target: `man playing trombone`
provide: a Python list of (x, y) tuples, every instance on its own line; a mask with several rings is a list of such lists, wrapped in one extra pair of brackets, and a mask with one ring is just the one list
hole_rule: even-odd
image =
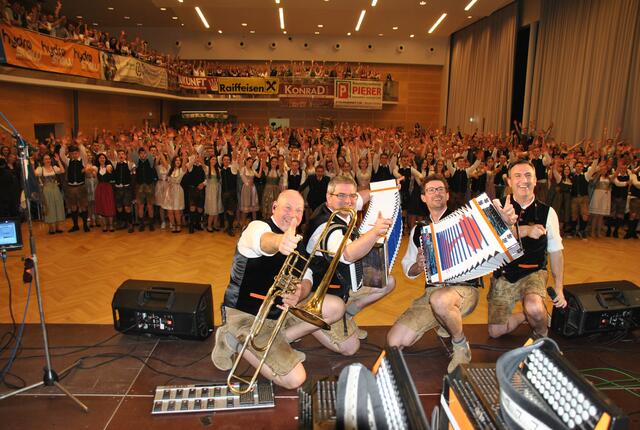
[[(394, 278), (389, 275), (387, 285), (382, 288), (371, 288), (362, 285), (362, 266), (360, 260), (371, 251), (379, 237), (385, 236), (391, 225), (391, 220), (379, 216), (370, 231), (360, 236), (354, 233), (348, 238), (325, 298), (323, 310), (331, 308), (333, 317), (337, 313), (340, 317), (328, 322), (331, 326), (329, 330), (316, 330), (312, 334), (321, 344), (333, 351), (346, 355), (354, 355), (360, 347), (359, 330), (351, 317), (367, 305), (378, 300), (390, 292), (395, 286)], [(308, 254), (312, 252), (323, 232), (328, 220), (332, 219), (329, 233), (324, 238), (320, 248), (335, 253), (344, 239), (349, 221), (338, 209), (349, 208), (360, 211), (369, 198), (369, 190), (363, 190), (356, 193), (356, 184), (352, 178), (345, 176), (335, 176), (329, 183), (326, 196), (326, 203), (318, 207), (314, 212), (305, 228), (304, 246)], [(316, 255), (311, 266), (315, 287), (325, 271), (328, 264), (325, 256)], [(292, 340), (306, 334), (302, 326), (290, 328), (287, 332)], [(337, 216), (330, 218), (335, 211)]]
[[(223, 371), (238, 367), (234, 357), (251, 331), (264, 300), (287, 258), (297, 247), (301, 237), (295, 233), (304, 213), (304, 201), (299, 192), (292, 190), (284, 190), (273, 204), (273, 213), (271, 218), (265, 221), (252, 221), (243, 232), (238, 242), (231, 269), (230, 281), (225, 293), (223, 305), (224, 324), (216, 329), (215, 346), (211, 355), (214, 366)], [(306, 373), (302, 363), (306, 356), (290, 346), (289, 341), (298, 337), (287, 337), (287, 330), (279, 330), (277, 323), (285, 307), (296, 305), (300, 299), (307, 296), (311, 288), (311, 279), (299, 279), (295, 291), (286, 293), (270, 309), (259, 332), (254, 332), (254, 344), (261, 346), (267, 345), (272, 334), (278, 330), (270, 347), (266, 352), (256, 350), (250, 342), (242, 356), (265, 377), (277, 384), (289, 389), (297, 388), (306, 380)], [(319, 329), (311, 324), (287, 316), (296, 332), (306, 334)], [(332, 315), (331, 308), (337, 308), (329, 299), (322, 307), (323, 319), (330, 323), (340, 318), (339, 314)], [(230, 374), (230, 379), (239, 379)]]

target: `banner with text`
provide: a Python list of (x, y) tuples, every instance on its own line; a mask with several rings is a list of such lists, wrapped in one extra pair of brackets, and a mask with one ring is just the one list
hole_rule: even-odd
[(333, 79), (305, 78), (281, 78), (279, 88), (279, 97), (282, 106), (297, 108), (326, 107), (333, 107), (334, 85)]
[(0, 29), (3, 51), (2, 62), (16, 66), (52, 72), (96, 78), (100, 78), (100, 64), (99, 51), (93, 48), (15, 27), (0, 24)]
[(277, 95), (278, 93), (279, 83), (278, 78), (246, 77), (217, 77), (218, 87), (218, 94), (240, 94), (263, 95)]
[(192, 90), (204, 90), (214, 92), (218, 92), (218, 86), (217, 77), (197, 77), (180, 75), (178, 77), (178, 81), (180, 88)]
[(135, 58), (117, 55), (105, 52), (101, 52), (102, 66), (102, 78), (111, 81), (132, 83), (155, 88), (168, 89), (168, 77), (166, 68), (146, 63)]
[(382, 109), (383, 83), (380, 81), (346, 80), (335, 79), (335, 85), (334, 108), (340, 108), (363, 109)]

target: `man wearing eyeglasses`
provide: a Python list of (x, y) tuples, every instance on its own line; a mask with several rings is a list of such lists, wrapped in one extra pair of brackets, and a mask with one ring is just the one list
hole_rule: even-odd
[[(345, 247), (327, 294), (342, 297), (342, 318), (331, 325), (331, 330), (317, 330), (312, 335), (328, 349), (346, 355), (354, 355), (360, 347), (360, 339), (366, 337), (366, 332), (358, 329), (352, 317), (366, 306), (380, 299), (393, 290), (396, 281), (390, 276), (386, 286), (382, 288), (372, 288), (362, 285), (363, 275), (361, 259), (372, 249), (378, 238), (385, 235), (392, 225), (392, 221), (379, 215), (371, 230), (361, 235), (354, 230)], [(311, 253), (319, 239), (331, 214), (339, 208), (348, 207), (360, 211), (369, 199), (369, 190), (362, 190), (356, 193), (356, 184), (352, 178), (339, 175), (330, 180), (327, 188), (326, 201), (315, 210), (305, 227), (304, 246), (307, 252)], [(332, 252), (336, 251), (343, 239), (349, 220), (339, 213), (333, 220), (331, 231), (325, 238), (321, 248)], [(316, 289), (330, 263), (331, 256), (317, 254), (311, 265), (315, 287)]]
[[(449, 374), (461, 363), (469, 363), (471, 359), (471, 352), (463, 330), (462, 318), (474, 310), (478, 301), (478, 289), (480, 283), (478, 279), (468, 283), (439, 285), (426, 283), (424, 294), (415, 300), (411, 306), (399, 317), (387, 335), (387, 344), (401, 348), (411, 346), (419, 340), (425, 332), (440, 326), (438, 333), (441, 337), (452, 337), (453, 355), (448, 367)], [(452, 212), (448, 207), (449, 193), (447, 181), (442, 175), (434, 174), (424, 179), (421, 200), (427, 205), (431, 222), (436, 223)], [(409, 236), (411, 238), (405, 255), (402, 260), (403, 271), (408, 278), (414, 279), (425, 271), (425, 262), (420, 240), (420, 228), (413, 227)]]

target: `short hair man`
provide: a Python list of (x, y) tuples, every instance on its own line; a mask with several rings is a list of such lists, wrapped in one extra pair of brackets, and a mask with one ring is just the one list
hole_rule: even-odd
[[(391, 226), (391, 220), (379, 216), (370, 231), (359, 236), (354, 230), (346, 245), (331, 283), (335, 288), (329, 288), (325, 300), (331, 296), (341, 297), (346, 305), (340, 314), (341, 320), (332, 324), (330, 330), (320, 330), (313, 333), (314, 337), (327, 348), (344, 355), (352, 355), (360, 348), (360, 337), (366, 337), (365, 332), (359, 330), (351, 317), (365, 307), (388, 294), (395, 286), (395, 280), (390, 275), (387, 285), (382, 288), (372, 288), (362, 285), (362, 265), (360, 261), (374, 246), (378, 238), (385, 235)], [(328, 183), (325, 202), (315, 210), (306, 226), (304, 242), (307, 253), (311, 253), (332, 213), (340, 208), (349, 207), (358, 211), (369, 199), (369, 190), (364, 190), (356, 193), (356, 184), (352, 178), (338, 175)], [(344, 238), (349, 220), (342, 213), (333, 218), (332, 230), (326, 237), (321, 245), (323, 249), (335, 252)], [(325, 255), (315, 257), (312, 266), (314, 284), (317, 284), (329, 263)]]
[[(254, 317), (262, 304), (261, 296), (266, 295), (287, 256), (295, 250), (301, 238), (295, 231), (302, 218), (304, 203), (302, 196), (295, 190), (284, 190), (273, 204), (273, 212), (270, 219), (263, 221), (252, 221), (242, 233), (237, 246), (231, 271), (231, 278), (224, 297), (224, 305), (225, 323), (216, 330), (216, 340), (212, 355), (213, 364), (221, 370), (230, 370), (233, 364), (234, 355), (239, 346), (240, 339), (245, 338), (254, 321)], [(305, 357), (303, 353), (290, 348), (289, 341), (298, 337), (290, 337), (282, 329), (278, 334), (261, 370), (263, 376), (286, 388), (296, 388), (306, 380), (306, 373), (302, 363)], [(275, 306), (271, 309), (261, 332), (256, 338), (256, 344), (262, 345), (266, 344), (281, 313), (281, 309)], [(295, 292), (283, 298), (284, 306), (297, 304), (301, 297), (306, 297), (311, 288), (311, 281), (307, 279), (302, 281)], [(249, 346), (243, 357), (254, 367), (258, 366), (263, 354)], [(298, 332), (306, 334), (318, 329), (314, 326), (287, 316), (291, 319)], [(332, 322), (338, 318), (326, 313), (323, 304), (323, 317)]]
[[(526, 319), (534, 332), (545, 337), (548, 331), (547, 324), (547, 311), (544, 304), (548, 274), (546, 261), (548, 254), (554, 281), (554, 289), (557, 295), (553, 302), (555, 307), (565, 307), (567, 303), (563, 293), (563, 247), (560, 235), (558, 218), (554, 209), (537, 200), (534, 193), (536, 182), (535, 167), (527, 160), (517, 160), (509, 166), (507, 182), (512, 191), (511, 201), (518, 217), (517, 226), (512, 227), (515, 236), (520, 238), (525, 254), (494, 273), (488, 297), (489, 312), (488, 329), (491, 337), (499, 337), (514, 330)], [(512, 314), (512, 309), (518, 300), (522, 301), (524, 313)]]
[[(446, 336), (452, 335), (453, 356), (447, 368), (450, 374), (460, 363), (469, 363), (471, 359), (471, 352), (463, 330), (462, 318), (474, 310), (478, 301), (479, 279), (472, 282), (444, 285), (426, 284), (425, 292), (400, 316), (387, 335), (387, 341), (390, 346), (405, 347), (415, 344), (425, 332), (441, 325), (447, 333), (437, 332)], [(452, 212), (448, 207), (449, 193), (447, 181), (442, 175), (434, 174), (424, 179), (421, 200), (427, 205), (431, 222), (437, 223)], [(403, 270), (406, 276), (413, 279), (425, 271), (425, 263), (420, 241), (420, 228), (414, 227), (409, 234), (410, 242), (402, 262)], [(505, 217), (513, 216), (513, 212), (509, 212), (509, 206), (505, 205), (503, 212)]]

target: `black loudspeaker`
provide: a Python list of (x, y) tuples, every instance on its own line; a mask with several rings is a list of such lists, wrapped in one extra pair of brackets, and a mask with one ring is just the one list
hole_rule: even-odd
[(190, 339), (206, 339), (213, 331), (213, 305), (211, 285), (141, 280), (126, 280), (115, 293), (112, 302), (112, 310), (115, 330), (131, 334), (138, 334), (147, 333), (151, 334), (173, 336)]
[(565, 309), (553, 308), (551, 327), (554, 332), (568, 337), (630, 329), (637, 327), (640, 323), (640, 288), (629, 281), (610, 281), (581, 284), (568, 285), (564, 287), (564, 295), (568, 304)]

